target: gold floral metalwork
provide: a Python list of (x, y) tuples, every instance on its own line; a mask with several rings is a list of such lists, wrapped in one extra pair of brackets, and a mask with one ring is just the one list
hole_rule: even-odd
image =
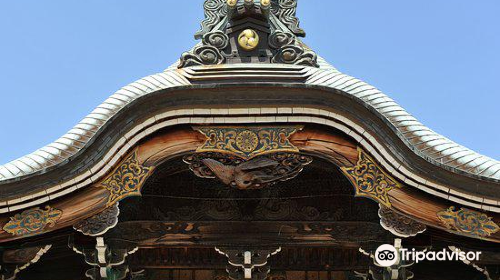
[(45, 209), (39, 208), (39, 207), (27, 210), (10, 218), (10, 221), (2, 228), (7, 232), (15, 236), (23, 236), (37, 234), (43, 232), (47, 227), (51, 227), (55, 226), (56, 222), (61, 218), (63, 212), (61, 210), (55, 209), (47, 205)]
[(449, 229), (457, 231), (463, 233), (481, 237), (486, 237), (496, 233), (500, 230), (500, 227), (494, 222), (492, 218), (487, 215), (483, 213), (463, 208), (459, 210), (453, 206), (448, 209), (437, 213), (437, 216), (442, 223)]
[(236, 136), (236, 145), (241, 151), (246, 152), (250, 152), (254, 151), (257, 147), (259, 143), (259, 139), (256, 133), (252, 131), (247, 130), (240, 133)]
[(355, 187), (357, 197), (366, 197), (372, 199), (385, 206), (390, 208), (392, 205), (388, 196), (388, 192), (395, 188), (402, 188), (401, 184), (385, 172), (379, 167), (375, 161), (371, 158), (360, 148), (358, 148), (359, 156), (356, 166), (349, 168), (343, 167), (341, 169)]
[(238, 37), (238, 42), (240, 46), (241, 47), (245, 50), (247, 51), (251, 51), (255, 49), (258, 45), (260, 40), (259, 36), (256, 31), (255, 31), (251, 29), (245, 29)]
[(127, 197), (134, 196), (141, 196), (140, 192), (143, 184), (147, 178), (151, 173), (153, 169), (152, 167), (145, 167), (140, 164), (137, 159), (137, 151), (134, 151), (121, 162), (121, 163), (99, 186), (104, 188), (110, 192), (110, 195), (108, 199), (107, 206), (108, 207)]
[(299, 126), (285, 126), (281, 127), (195, 127), (194, 129), (205, 135), (207, 139), (203, 146), (197, 149), (197, 152), (217, 152), (235, 155), (246, 159), (250, 159), (260, 155), (278, 152), (299, 152), (299, 149), (290, 142), (289, 137), (302, 128)]

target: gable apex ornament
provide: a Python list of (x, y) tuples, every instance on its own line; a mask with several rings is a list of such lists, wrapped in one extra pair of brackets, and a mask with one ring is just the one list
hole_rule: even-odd
[(262, 127), (258, 126), (254, 127), (234, 126), (235, 127), (225, 126), (202, 126), (192, 128), (202, 134), (206, 137), (205, 143), (197, 149), (196, 153), (207, 152), (215, 152), (226, 153), (246, 159), (251, 159), (261, 155), (279, 152), (289, 152), (298, 153), (299, 149), (292, 144), (289, 138), (298, 131), (302, 130), (302, 126), (276, 126)]
[(216, 178), (227, 185), (240, 190), (262, 189), (284, 181), (291, 180), (300, 174), (305, 166), (309, 165), (313, 161), (312, 157), (300, 154), (299, 149), (292, 144), (289, 138), (303, 127), (301, 126), (274, 126), (264, 127), (256, 126), (252, 127), (208, 126), (192, 127), (206, 137), (205, 143), (197, 149), (195, 154), (184, 156), (184, 162), (188, 164), (192, 173), (201, 178)]
[(201, 29), (195, 35), (195, 39), (202, 41), (189, 51), (182, 54), (178, 68), (205, 65), (212, 65), (246, 63), (275, 63), (319, 67), (316, 54), (301, 42), (297, 37), (305, 37), (305, 31), (299, 27), (299, 21), (296, 16), (297, 0), (206, 0), (204, 4), (205, 19), (201, 23)]

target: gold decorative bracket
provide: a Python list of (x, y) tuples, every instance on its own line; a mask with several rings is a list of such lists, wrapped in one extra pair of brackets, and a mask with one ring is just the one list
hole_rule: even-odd
[(355, 187), (357, 197), (366, 197), (372, 199), (386, 207), (391, 208), (392, 206), (388, 194), (393, 189), (398, 188), (402, 188), (402, 185), (396, 180), (384, 171), (371, 157), (360, 148), (358, 148), (359, 155), (357, 165), (350, 168), (342, 167), (341, 169)]
[(43, 232), (47, 227), (51, 227), (55, 226), (56, 222), (61, 218), (63, 212), (61, 210), (55, 209), (47, 205), (46, 208), (42, 209), (38, 207), (24, 211), (10, 218), (10, 221), (2, 228), (7, 232), (15, 236), (26, 236), (35, 235)]
[(303, 128), (300, 126), (275, 126), (273, 127), (194, 127), (194, 129), (207, 137), (206, 142), (201, 147), (197, 149), (196, 153), (207, 152), (215, 152), (231, 154), (248, 160), (266, 154), (280, 152), (293, 152), (298, 153), (299, 149), (290, 142), (289, 137)]
[(145, 181), (153, 171), (154, 167), (144, 167), (137, 161), (137, 150), (135, 150), (123, 160), (120, 164), (104, 181), (99, 184), (99, 186), (109, 191), (110, 193), (106, 206), (109, 207), (122, 200), (125, 198), (132, 196), (141, 196), (141, 189)]
[(500, 230), (500, 227), (494, 222), (492, 218), (487, 215), (483, 213), (463, 208), (459, 210), (453, 206), (436, 214), (439, 219), (448, 229), (457, 231), (458, 232), (479, 237), (488, 237), (496, 233)]

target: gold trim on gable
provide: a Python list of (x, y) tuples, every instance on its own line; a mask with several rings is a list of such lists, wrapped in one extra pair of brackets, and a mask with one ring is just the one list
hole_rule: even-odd
[(300, 126), (280, 126), (258, 127), (219, 127), (221, 126), (211, 127), (206, 127), (194, 127), (195, 130), (207, 137), (206, 142), (201, 147), (197, 149), (196, 153), (210, 152), (228, 153), (242, 158), (249, 159), (266, 154), (280, 152), (293, 152), (298, 153), (299, 149), (290, 142), (289, 137), (303, 128)]
[(3, 228), (6, 232), (11, 234), (15, 236), (27, 236), (37, 234), (42, 232), (48, 227), (54, 227), (58, 220), (61, 218), (63, 211), (58, 209), (55, 209), (47, 205), (44, 210), (38, 207), (24, 211), (10, 218), (10, 220)]
[(366, 197), (372, 199), (381, 204), (389, 208), (392, 207), (388, 194), (389, 191), (396, 188), (402, 188), (402, 185), (398, 181), (388, 174), (366, 153), (360, 148), (358, 148), (359, 156), (357, 164), (353, 167), (349, 168), (343, 167), (341, 169), (355, 187), (357, 197)]
[(488, 237), (496, 233), (500, 230), (500, 227), (494, 222), (492, 218), (485, 214), (480, 212), (462, 208), (459, 210), (453, 206), (436, 214), (439, 219), (448, 229), (453, 230), (458, 232), (480, 237)]
[(154, 168), (152, 167), (145, 167), (140, 164), (137, 159), (137, 149), (123, 160), (119, 166), (102, 182), (98, 186), (104, 188), (110, 192), (110, 196), (106, 205), (107, 207), (111, 206), (127, 197), (134, 196), (139, 196), (141, 195), (140, 191), (145, 181), (152, 172)]

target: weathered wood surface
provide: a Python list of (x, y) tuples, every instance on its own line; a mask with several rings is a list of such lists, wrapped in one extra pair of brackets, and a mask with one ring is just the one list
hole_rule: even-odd
[[(28, 235), (14, 235), (0, 229), (0, 243), (49, 232), (63, 228), (69, 227), (82, 220), (92, 216), (102, 211), (106, 208), (110, 194), (102, 185), (102, 181), (94, 183), (71, 195), (40, 205), (41, 209), (47, 205), (62, 211), (62, 217), (52, 226), (46, 227), (41, 231)], [(358, 160), (358, 146), (354, 140), (338, 132), (317, 126), (307, 126), (291, 136), (290, 141), (303, 153), (327, 159), (333, 163), (331, 168), (355, 166)], [(206, 138), (198, 132), (187, 126), (168, 129), (139, 143), (136, 147), (132, 147), (124, 159), (134, 151), (137, 156), (137, 160), (140, 165), (153, 168), (170, 159), (193, 152), (205, 142)], [(495, 232), (489, 236), (477, 236), (447, 228), (438, 217), (437, 213), (447, 209), (451, 206), (456, 206), (459, 210), (461, 205), (452, 205), (444, 200), (427, 194), (403, 184), (403, 188), (390, 190), (389, 197), (395, 210), (429, 226), (462, 235), (500, 243), (500, 232)], [(0, 226), (8, 223), (13, 214), (0, 216)], [(494, 214), (489, 214), (495, 224), (500, 223), (500, 215)], [(120, 160), (116, 166), (121, 165)]]

